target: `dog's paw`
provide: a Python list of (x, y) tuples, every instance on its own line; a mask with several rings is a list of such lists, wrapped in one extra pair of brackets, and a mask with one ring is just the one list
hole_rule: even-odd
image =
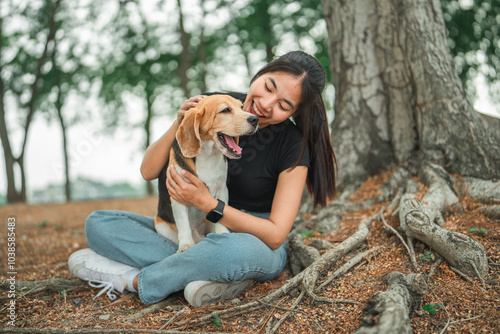
[(179, 245), (179, 247), (177, 253), (181, 253), (187, 250), (193, 246), (194, 246), (194, 243), (190, 244), (192, 243), (187, 243)]

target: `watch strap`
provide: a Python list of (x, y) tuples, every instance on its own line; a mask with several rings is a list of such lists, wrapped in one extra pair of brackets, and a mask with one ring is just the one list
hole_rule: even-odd
[(212, 223), (216, 223), (222, 218), (223, 214), (223, 209), (224, 211), (225, 204), (222, 200), (218, 199), (218, 203), (216, 207), (214, 209), (207, 213), (206, 218), (208, 220), (212, 222)]

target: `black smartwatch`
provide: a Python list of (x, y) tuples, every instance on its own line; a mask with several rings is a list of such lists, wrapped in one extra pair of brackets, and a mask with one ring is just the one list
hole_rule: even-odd
[(223, 212), (225, 205), (224, 201), (218, 200), (218, 205), (214, 209), (207, 213), (206, 218), (208, 220), (213, 223), (217, 223), (223, 216)]

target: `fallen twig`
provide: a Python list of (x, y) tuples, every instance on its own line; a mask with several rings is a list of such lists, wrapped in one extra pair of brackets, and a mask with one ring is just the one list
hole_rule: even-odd
[[(71, 280), (67, 280), (55, 278), (48, 279), (39, 281), (15, 281), (15, 287), (17, 291), (29, 290), (19, 296), (26, 296), (29, 294), (35, 293), (47, 290), (53, 292), (59, 292), (62, 290), (66, 290), (68, 291), (72, 289), (78, 288), (84, 285), (83, 281)], [(5, 280), (5, 281), (0, 282), (0, 290), (9, 290), (11, 285), (10, 281)]]
[(412, 246), (412, 248), (409, 247), (409, 246), (404, 240), (403, 238), (398, 231), (388, 224), (386, 220), (383, 215), (382, 213), (381, 215), (381, 219), (385, 227), (387, 228), (398, 237), (406, 249), (409, 255), (410, 259), (411, 262), (415, 270), (418, 272), (419, 270), (418, 266), (417, 266), (415, 253)]
[(171, 296), (167, 298), (144, 309), (139, 312), (132, 315), (128, 316), (122, 320), (125, 322), (136, 320), (141, 318), (148, 314), (153, 312), (166, 306), (172, 303), (176, 298), (177, 297), (171, 297)]
[(323, 297), (317, 296), (313, 291), (308, 289), (309, 288), (305, 288), (306, 291), (309, 296), (316, 302), (338, 303), (355, 304), (361, 304), (361, 303), (355, 300), (345, 299), (338, 299)]
[(437, 267), (442, 263), (443, 259), (440, 257), (439, 257), (432, 267), (428, 275), (427, 276), (427, 280), (429, 280), (429, 279), (433, 274)]
[[(467, 281), (473, 285), (475, 285), (475, 282), (465, 274), (461, 272), (461, 271), (455, 268), (451, 267), (450, 268), (451, 270), (458, 274)], [(479, 287), (483, 292), (487, 293), (487, 291), (481, 287)]]
[(96, 309), (98, 309), (98, 310), (106, 308), (113, 306), (114, 306), (123, 302), (134, 297), (134, 295), (133, 293), (129, 293), (129, 294), (123, 296), (117, 300), (110, 303), (106, 305), (102, 306)]
[[(270, 333), (275, 333), (281, 325), (292, 312), (296, 311), (295, 309), (302, 299), (305, 293), (304, 289), (296, 299), (290, 308), (278, 321), (271, 330)], [(322, 330), (322, 327), (313, 319), (317, 326), (318, 325)]]
[(158, 329), (161, 330), (162, 330), (168, 326), (174, 321), (188, 309), (188, 307), (185, 307), (179, 311), (171, 318), (162, 326)]
[(484, 316), (484, 314), (481, 314), (481, 315), (469, 318), (464, 319), (460, 319), (455, 321), (450, 322), (450, 324), (454, 324), (456, 323), (468, 321), (476, 319)]
[(278, 303), (277, 305), (267, 304), (263, 304), (267, 306), (273, 307), (273, 308), (268, 314), (262, 326), (258, 331), (258, 332), (262, 331), (263, 327), (266, 326), (266, 333), (270, 331), (270, 327), (272, 326), (272, 320), (271, 316), (276, 308), (280, 307), (278, 305), (286, 298), (282, 298)]

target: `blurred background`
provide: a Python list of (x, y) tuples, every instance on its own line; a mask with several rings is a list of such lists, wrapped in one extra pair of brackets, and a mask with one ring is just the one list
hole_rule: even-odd
[[(0, 3), (1, 48), (0, 52), (1, 102), (0, 127), (3, 152), (0, 167), (0, 205), (7, 204), (7, 178), (14, 179), (19, 195), (14, 201), (34, 204), (112, 198), (141, 197), (154, 194), (157, 185), (143, 181), (139, 169), (145, 148), (160, 137), (170, 126), (183, 99), (208, 91), (233, 91), (246, 92), (252, 75), (267, 62), (287, 51), (301, 49), (317, 57), (329, 75), (326, 26), (320, 1), (210, 0), (104, 0), (51, 0), (9, 1), (5, 0)], [(442, 1), (450, 49), (454, 57), (456, 69), (476, 109), (480, 112), (500, 117), (500, 33), (500, 0)], [(324, 93), (331, 123), (335, 114), (333, 109), (334, 87), (330, 84)], [(5, 168), (5, 159), (17, 160), (13, 176)]]

